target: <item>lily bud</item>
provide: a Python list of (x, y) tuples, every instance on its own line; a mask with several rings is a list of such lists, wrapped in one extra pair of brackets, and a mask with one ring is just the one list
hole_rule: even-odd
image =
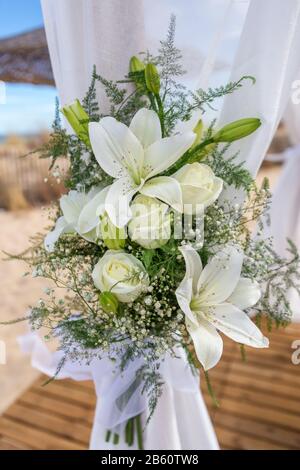
[(134, 56), (132, 56), (130, 60), (129, 69), (130, 72), (133, 73), (142, 71), (145, 69), (145, 65), (138, 57)]
[(151, 92), (156, 95), (158, 95), (160, 90), (160, 79), (156, 66), (152, 63), (148, 63), (145, 68), (145, 78), (147, 89)]
[(81, 140), (89, 147), (91, 146), (90, 143), (88, 127), (89, 120), (89, 116), (83, 108), (78, 99), (76, 99), (74, 103), (68, 106), (63, 107), (61, 110), (62, 113), (66, 118), (76, 134), (79, 138)]
[(193, 130), (193, 131), (196, 135), (196, 137), (191, 148), (193, 148), (199, 144), (200, 144), (202, 138), (203, 132), (203, 122), (201, 118), (197, 123)]
[(109, 249), (114, 250), (118, 250), (124, 248), (126, 243), (126, 232), (124, 228), (119, 228), (114, 225), (111, 221), (106, 212), (101, 219), (101, 235), (104, 243)]
[(244, 118), (246, 119), (241, 119), (233, 122), (225, 126), (218, 131), (212, 138), (213, 142), (217, 143), (218, 142), (232, 142), (238, 140), (251, 134), (259, 127), (260, 127), (261, 123), (260, 119), (256, 118)]
[(130, 58), (129, 71), (133, 80), (134, 81), (137, 88), (140, 89), (144, 88), (144, 82), (145, 80), (144, 75), (145, 65), (138, 57), (134, 56)]
[(102, 309), (107, 313), (116, 313), (118, 309), (119, 302), (115, 295), (112, 292), (106, 291), (99, 294), (99, 303)]

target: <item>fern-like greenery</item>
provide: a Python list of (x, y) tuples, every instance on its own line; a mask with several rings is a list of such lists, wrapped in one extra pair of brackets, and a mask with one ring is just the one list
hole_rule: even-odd
[(225, 153), (227, 153), (230, 146), (229, 144), (220, 149), (215, 147), (205, 162), (210, 166), (218, 177), (222, 178), (225, 183), (230, 186), (233, 186), (237, 189), (242, 189), (249, 192), (253, 185), (254, 181), (252, 176), (248, 170), (244, 167), (244, 162), (236, 163), (236, 159), (238, 154), (225, 158)]
[(98, 121), (100, 118), (100, 112), (99, 105), (97, 100), (96, 91), (96, 86), (97, 78), (96, 67), (95, 65), (93, 66), (92, 79), (89, 88), (83, 100), (83, 106), (89, 117), (91, 121)]
[(255, 78), (247, 75), (242, 77), (238, 80), (234, 82), (230, 82), (223, 86), (218, 87), (214, 88), (210, 88), (207, 90), (199, 89), (191, 93), (192, 98), (192, 102), (190, 110), (198, 109), (205, 113), (205, 105), (213, 109), (212, 104), (216, 99), (220, 98), (233, 93), (242, 87), (244, 80), (250, 80), (255, 85)]

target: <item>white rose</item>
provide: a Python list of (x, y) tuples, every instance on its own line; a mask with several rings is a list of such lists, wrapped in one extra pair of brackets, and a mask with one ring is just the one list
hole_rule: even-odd
[(128, 225), (128, 231), (130, 238), (140, 245), (147, 249), (154, 249), (159, 247), (165, 245), (170, 238), (171, 234), (171, 223), (169, 209), (168, 205), (161, 202), (154, 198), (142, 195), (138, 195), (131, 205), (132, 217)]
[(134, 301), (145, 289), (149, 284), (149, 280), (148, 275), (142, 263), (134, 256), (121, 251), (116, 251), (108, 250), (95, 266), (92, 275), (95, 286), (102, 292), (109, 291), (113, 293), (120, 302), (128, 303)]
[(192, 213), (194, 214), (201, 211), (202, 207), (206, 207), (214, 203), (219, 196), (223, 188), (223, 179), (216, 177), (212, 170), (208, 165), (196, 162), (194, 163), (185, 165), (172, 176), (174, 178), (180, 183), (182, 191), (184, 205), (189, 205), (188, 207), (184, 207), (184, 212), (190, 212), (190, 205), (192, 205)]

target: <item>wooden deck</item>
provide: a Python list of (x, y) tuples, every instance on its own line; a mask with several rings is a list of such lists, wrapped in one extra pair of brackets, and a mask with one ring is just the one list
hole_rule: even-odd
[[(300, 325), (291, 325), (284, 331), (270, 333), (271, 345), (270, 350), (256, 350), (247, 348), (247, 363), (242, 363), (240, 355), (239, 346), (226, 340), (224, 355), (219, 365), (211, 372), (210, 377), (221, 406), (217, 409), (213, 408), (203, 380), (202, 388), (214, 423), (221, 447), (227, 449), (300, 449), (300, 402), (299, 398), (300, 376), (300, 365), (293, 365), (291, 361), (291, 345), (293, 340), (300, 339)], [(92, 384), (88, 382), (57, 381), (41, 388), (44, 378), (42, 377), (8, 409), (0, 419), (0, 450), (9, 449), (87, 449), (90, 431), (94, 413), (95, 397)]]

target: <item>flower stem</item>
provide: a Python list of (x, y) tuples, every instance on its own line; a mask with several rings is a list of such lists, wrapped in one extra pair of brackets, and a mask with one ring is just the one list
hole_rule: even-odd
[[(137, 416), (129, 419), (126, 424), (125, 429), (125, 441), (130, 448), (133, 445), (135, 440), (135, 434), (136, 434), (138, 449), (143, 451), (143, 433), (141, 419), (141, 415)], [(112, 430), (107, 430), (105, 438), (105, 441), (108, 442), (110, 441), (111, 437), (113, 437), (113, 444), (118, 446), (119, 440), (119, 434), (110, 432)]]
[(156, 104), (154, 97), (154, 95), (150, 92), (149, 91), (148, 96), (152, 109), (157, 113), (158, 113), (157, 107)]
[(244, 344), (240, 344), (240, 350), (243, 363), (244, 362), (248, 361), (247, 360), (245, 348), (245, 345)]
[(201, 157), (197, 156), (198, 152), (199, 152), (207, 146), (213, 143), (213, 139), (211, 138), (204, 141), (195, 147), (191, 149), (188, 150), (180, 159), (167, 170), (162, 174), (165, 176), (169, 176), (178, 170), (183, 166), (188, 163), (192, 163), (201, 161), (204, 157), (200, 158)]
[(188, 150), (187, 155), (187, 163), (192, 163), (195, 161), (201, 161), (201, 159), (199, 157), (195, 159), (194, 161), (193, 156), (196, 155), (207, 146), (215, 142), (213, 138), (210, 138), (202, 142), (193, 148)]
[(158, 93), (157, 95), (155, 95), (156, 100), (158, 107), (158, 114), (161, 126), (162, 137), (165, 137), (165, 133), (164, 116), (164, 111), (163, 104), (159, 95)]
[(216, 397), (211, 384), (209, 376), (208, 371), (204, 370), (205, 377), (208, 391), (210, 396), (211, 396), (213, 403), (215, 407), (219, 407), (219, 403)]
[(135, 417), (136, 422), (137, 438), (138, 444), (138, 448), (139, 450), (143, 450), (143, 435), (141, 419), (141, 415), (139, 415)]
[(125, 439), (128, 446), (132, 446), (134, 441), (134, 418), (130, 418), (132, 419), (129, 419), (126, 425), (125, 432)]

